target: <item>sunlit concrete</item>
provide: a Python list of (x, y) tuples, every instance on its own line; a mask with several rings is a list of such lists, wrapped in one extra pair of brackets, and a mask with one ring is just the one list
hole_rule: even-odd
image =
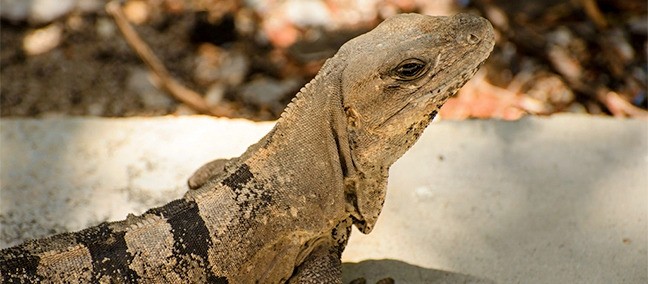
[[(516, 122), (488, 121), (435, 122), (408, 153), (392, 167), (387, 202), (372, 234), (363, 235), (355, 231), (343, 256), (345, 281), (364, 276), (370, 284), (383, 277), (392, 277), (399, 283), (648, 283), (648, 121), (620, 120), (588, 116), (560, 115), (547, 118), (528, 118)], [(238, 155), (270, 129), (271, 123), (258, 124), (242, 120), (220, 120), (201, 117), (163, 118), (23, 120), (1, 119), (0, 127), (0, 246), (5, 247), (28, 237), (79, 229), (102, 221), (123, 219), (129, 212), (139, 213), (182, 195), (187, 177), (198, 167), (211, 159)]]

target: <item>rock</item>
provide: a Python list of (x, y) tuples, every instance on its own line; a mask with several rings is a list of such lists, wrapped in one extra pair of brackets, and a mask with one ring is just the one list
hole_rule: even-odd
[(226, 87), (222, 84), (217, 83), (210, 86), (205, 95), (205, 101), (206, 101), (208, 105), (213, 106), (219, 104), (223, 99), (225, 95), (226, 89)]
[(137, 94), (141, 98), (142, 102), (147, 108), (158, 109), (162, 109), (170, 107), (173, 103), (173, 101), (170, 97), (154, 86), (149, 72), (143, 69), (137, 68), (132, 71), (127, 83), (127, 88)]
[(117, 30), (117, 28), (112, 20), (108, 18), (107, 18), (102, 17), (97, 19), (95, 28), (98, 35), (104, 39), (108, 39), (112, 37), (116, 36)]
[(275, 113), (280, 113), (285, 106), (280, 102), (286, 97), (293, 94), (300, 86), (300, 81), (293, 78), (286, 79), (282, 81), (265, 77), (261, 77), (254, 80), (240, 88), (238, 93), (245, 102), (261, 108), (269, 109)]
[(123, 8), (124, 14), (129, 21), (137, 25), (142, 24), (148, 20), (149, 16), (149, 12), (151, 9), (145, 1), (130, 1), (125, 4)]
[(526, 93), (531, 97), (543, 102), (549, 102), (551, 105), (564, 106), (568, 105), (575, 100), (575, 96), (570, 88), (562, 81), (560, 77), (555, 74), (546, 72), (539, 72), (538, 74), (534, 74), (534, 78), (528, 82), (531, 84), (530, 88)]
[(238, 86), (244, 81), (249, 69), (249, 62), (247, 57), (241, 52), (235, 49), (229, 50), (221, 48), (211, 44), (202, 44), (199, 48), (196, 63), (195, 76), (197, 81), (204, 85), (210, 85), (216, 82), (229, 86)]
[(106, 1), (102, 0), (77, 0), (77, 4), (76, 6), (81, 12), (88, 13), (93, 12), (97, 12), (103, 9)]
[(58, 46), (61, 41), (62, 33), (63, 30), (60, 25), (56, 24), (51, 24), (51, 25), (38, 29), (32, 31), (27, 34), (23, 40), (23, 49), (27, 55), (35, 55), (44, 53), (53, 49)]
[(283, 2), (282, 6), (283, 14), (288, 20), (297, 26), (301, 27), (314, 26), (329, 26), (331, 22), (331, 16), (328, 8), (323, 1), (317, 0), (290, 0)]
[(49, 23), (62, 16), (69, 14), (72, 10), (77, 9), (82, 13), (92, 13), (97, 12), (103, 9), (105, 1), (99, 0), (0, 0), (0, 18), (12, 21), (24, 21), (28, 20), (36, 24), (40, 24)]
[(0, 0), (0, 18), (7, 19), (11, 21), (22, 21), (26, 20), (29, 15), (31, 5), (32, 1), (30, 0)]
[(77, 0), (33, 0), (31, 7), (31, 11), (29, 16), (31, 20), (37, 23), (47, 23), (68, 13), (75, 8)]

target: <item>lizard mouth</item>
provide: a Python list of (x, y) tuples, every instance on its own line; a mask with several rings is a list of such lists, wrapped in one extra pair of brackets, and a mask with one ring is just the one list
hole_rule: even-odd
[[(409, 112), (421, 108), (427, 116), (434, 114), (439, 110), (448, 99), (456, 95), (458, 91), (479, 69), (483, 65), (483, 61), (476, 65), (475, 67), (457, 75), (449, 75), (451, 79), (447, 80), (438, 87), (424, 92), (420, 95), (411, 99), (399, 109), (379, 124), (378, 128), (391, 124), (396, 121), (403, 115), (409, 116)], [(456, 81), (451, 78), (463, 78), (460, 80)], [(430, 119), (434, 117), (433, 116), (428, 118)]]
[[(427, 114), (438, 111), (449, 98), (454, 97), (463, 86), (471, 79), (484, 63), (493, 47), (493, 41), (489, 41), (488, 43), (483, 44), (476, 54), (486, 54), (486, 56), (473, 60), (480, 63), (474, 65), (471, 69), (461, 72), (437, 74), (445, 78), (448, 78), (437, 87), (424, 92), (419, 96), (410, 101), (390, 117), (383, 123), (386, 123), (396, 117), (410, 109), (415, 108), (423, 104)], [(471, 56), (467, 56), (466, 59), (462, 60), (457, 63), (458, 65), (471, 64)]]

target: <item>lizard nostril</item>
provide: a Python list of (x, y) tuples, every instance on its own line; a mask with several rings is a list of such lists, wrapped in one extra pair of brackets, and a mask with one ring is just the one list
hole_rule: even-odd
[(480, 40), (480, 38), (474, 34), (469, 34), (467, 37), (467, 42), (470, 44), (475, 44), (479, 42)]

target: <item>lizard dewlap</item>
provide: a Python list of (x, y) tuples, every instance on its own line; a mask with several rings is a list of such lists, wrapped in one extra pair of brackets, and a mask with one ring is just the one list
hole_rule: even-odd
[(4, 283), (341, 283), (341, 256), (353, 225), (368, 234), (375, 225), (385, 198), (389, 167), (412, 146), (446, 100), (470, 79), (490, 53), (494, 44), (493, 29), (486, 19), (466, 14), (444, 17), (402, 14), (386, 20), (373, 30), (344, 44), (335, 56), (328, 60), (314, 79), (300, 90), (271, 131), (239, 157), (227, 160), (218, 160), (201, 167), (189, 181), (190, 190), (182, 198), (119, 222), (105, 223), (78, 232), (66, 233), (28, 242), (0, 251), (0, 280)]

